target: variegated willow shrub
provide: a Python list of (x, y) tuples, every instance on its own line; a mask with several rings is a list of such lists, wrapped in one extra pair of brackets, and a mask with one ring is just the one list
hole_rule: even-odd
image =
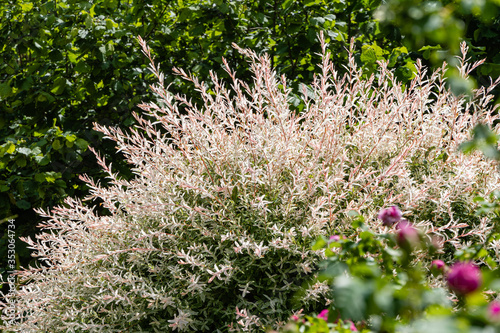
[[(328, 46), (322, 41), (323, 59), (313, 83), (303, 93), (304, 110), (298, 114), (291, 110), (291, 92), (285, 77), (279, 77), (271, 67), (269, 58), (234, 46), (248, 58), (255, 79), (250, 83), (240, 81), (224, 61), (231, 82), (224, 82), (213, 75), (213, 92), (184, 70), (174, 69), (174, 73), (195, 85), (204, 102), (201, 106), (193, 105), (187, 97), (172, 95), (163, 84), (163, 77), (144, 41), (139, 39), (144, 53), (151, 61), (151, 69), (159, 82), (152, 86), (159, 102), (139, 105), (145, 113), (136, 115), (138, 127), (129, 131), (95, 125), (95, 129), (114, 141), (134, 167), (135, 179), (125, 181), (97, 154), (100, 164), (108, 174), (111, 185), (103, 187), (95, 180), (82, 176), (91, 189), (91, 198), (98, 199), (109, 211), (109, 215), (97, 216), (92, 206), (70, 198), (64, 206), (39, 212), (48, 218), (36, 240), (26, 239), (45, 266), (17, 271), (20, 286), (5, 297), (4, 306), (17, 309), (12, 318), (3, 312), (5, 329), (27, 332), (56, 331), (156, 332), (183, 331), (257, 331), (280, 326), (297, 310), (317, 312), (327, 304), (328, 284), (311, 284), (300, 300), (293, 300), (303, 281), (310, 279), (325, 253), (312, 250), (311, 244), (321, 235), (353, 233), (347, 213), (353, 210), (372, 218), (366, 222), (374, 231), (385, 228), (376, 218), (379, 208), (397, 204), (430, 236), (438, 236), (440, 242), (460, 247), (462, 234), (481, 239), (489, 226), (489, 219), (482, 218), (462, 232), (465, 222), (453, 214), (453, 202), (472, 204), (472, 197), (499, 188), (499, 177), (493, 165), (479, 154), (463, 155), (457, 151), (458, 145), (470, 138), (470, 131), (479, 121), (491, 125), (496, 118), (490, 105), (489, 90), (478, 89), (473, 98), (456, 97), (445, 87), (445, 67), (431, 74), (418, 62), (414, 80), (405, 87), (398, 83), (392, 70), (382, 62), (377, 74), (366, 81), (356, 66), (352, 47), (346, 75), (340, 76), (329, 59)], [(478, 65), (465, 62), (465, 48), (460, 73), (465, 77)], [(448, 217), (446, 224), (435, 223)], [(425, 220), (418, 215), (425, 211)]]

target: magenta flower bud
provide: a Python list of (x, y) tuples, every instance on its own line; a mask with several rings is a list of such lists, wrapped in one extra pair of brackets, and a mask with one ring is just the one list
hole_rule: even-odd
[(298, 321), (299, 319), (300, 318), (296, 315), (292, 315), (291, 319), (294, 321)]
[(431, 270), (434, 270), (439, 272), (443, 272), (445, 268), (446, 265), (445, 264), (442, 260), (434, 260), (431, 264)]
[(500, 320), (500, 302), (496, 300), (495, 300), (491, 302), (488, 307), (488, 317), (492, 320), (496, 321)]
[(381, 210), (378, 215), (378, 218), (382, 220), (383, 225), (387, 226), (391, 226), (400, 221), (402, 217), (402, 213), (400, 209), (396, 206), (391, 206), (391, 207), (384, 209)]
[(475, 291), (481, 286), (482, 280), (481, 271), (476, 266), (469, 262), (458, 262), (451, 267), (447, 275), (447, 279), (449, 287), (458, 294), (465, 295)]
[(328, 309), (325, 309), (323, 310), (319, 313), (317, 317), (325, 320), (326, 322), (328, 319)]
[(397, 225), (398, 233), (397, 231), (396, 240), (399, 246), (403, 247), (408, 246), (413, 247), (419, 244), (419, 237), (418, 230), (410, 223), (405, 220), (401, 220)]
[(433, 260), (430, 266), (430, 270), (433, 276), (438, 276), (445, 272), (446, 267), (445, 263), (441, 260)]

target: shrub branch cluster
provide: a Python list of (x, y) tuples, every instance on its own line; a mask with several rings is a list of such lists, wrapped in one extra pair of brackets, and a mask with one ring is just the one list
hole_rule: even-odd
[[(340, 76), (330, 60), (331, 56), (321, 35), (323, 60), (312, 84), (302, 86), (305, 109), (299, 115), (290, 108), (290, 90), (285, 77), (280, 77), (271, 67), (269, 57), (233, 46), (248, 58), (254, 82), (241, 82), (225, 61), (225, 69), (233, 81), (223, 82), (212, 72), (213, 88), (209, 89), (194, 76), (180, 69), (173, 72), (195, 86), (203, 101), (201, 106), (192, 104), (188, 97), (171, 94), (144, 40), (138, 38), (143, 52), (151, 61), (150, 68), (159, 81), (150, 87), (158, 98), (157, 103), (141, 103), (142, 114), (135, 114), (138, 126), (127, 131), (95, 124), (96, 129), (115, 142), (133, 168), (135, 179), (128, 181), (120, 178), (96, 151), (99, 163), (107, 173), (111, 186), (104, 187), (86, 175), (81, 177), (92, 190), (88, 200), (97, 199), (110, 211), (108, 215), (98, 216), (90, 205), (76, 199), (68, 199), (63, 206), (39, 213), (47, 218), (36, 240), (25, 239), (45, 265), (18, 270), (19, 289), (5, 297), (5, 306), (14, 304), (18, 310), (13, 323), (4, 328), (23, 332), (56, 331), (110, 331), (144, 330), (158, 332), (181, 331), (249, 331), (282, 325), (293, 312), (303, 308), (316, 312), (329, 302), (327, 285), (319, 283), (310, 286), (303, 298), (297, 301), (293, 297), (305, 279), (314, 274), (325, 252), (312, 250), (311, 245), (320, 236), (353, 233), (348, 213), (353, 210), (371, 218), (366, 222), (374, 231), (388, 228), (377, 220), (377, 212), (383, 207), (397, 205), (414, 216), (414, 223), (428, 234), (457, 247), (475, 237), (485, 237), (490, 222), (486, 217), (476, 226), (453, 213), (452, 203), (463, 201), (471, 205), (474, 195), (485, 195), (499, 187), (499, 176), (493, 164), (477, 153), (465, 155), (457, 151), (458, 145), (469, 139), (471, 129), (479, 122), (491, 125), (497, 120), (489, 93), (498, 80), (490, 88), (475, 90), (473, 98), (453, 95), (445, 85), (446, 66), (430, 74), (418, 61), (416, 77), (404, 87), (386, 63), (379, 63), (379, 71), (366, 81), (356, 64), (352, 45), (346, 75)], [(467, 49), (463, 45), (460, 72), (465, 78), (479, 63), (469, 64), (465, 56)], [(432, 216), (418, 216), (430, 202), (434, 205)], [(443, 214), (452, 218), (439, 225)]]

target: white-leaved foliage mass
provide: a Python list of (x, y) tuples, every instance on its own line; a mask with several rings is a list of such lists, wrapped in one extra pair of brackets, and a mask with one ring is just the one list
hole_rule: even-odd
[[(271, 67), (269, 58), (234, 46), (248, 58), (255, 79), (250, 83), (241, 82), (225, 62), (230, 82), (223, 82), (213, 75), (214, 89), (210, 91), (194, 77), (176, 68), (174, 72), (197, 87), (203, 101), (201, 106), (192, 105), (188, 97), (173, 96), (163, 84), (163, 77), (144, 41), (139, 39), (158, 81), (152, 88), (159, 102), (139, 105), (144, 112), (136, 115), (138, 126), (127, 131), (95, 124), (95, 129), (115, 141), (134, 169), (135, 179), (125, 182), (96, 152), (101, 166), (108, 172), (110, 185), (103, 187), (95, 180), (82, 176), (91, 189), (91, 197), (99, 199), (110, 214), (98, 216), (89, 202), (84, 205), (79, 199), (67, 199), (65, 206), (39, 212), (48, 218), (36, 240), (26, 239), (44, 265), (36, 268), (30, 267), (17, 272), (21, 285), (5, 297), (2, 316), (4, 329), (25, 332), (194, 332), (260, 331), (280, 326), (297, 310), (316, 311), (328, 303), (328, 287), (319, 283), (310, 286), (295, 300), (294, 295), (316, 270), (324, 254), (312, 250), (312, 244), (321, 235), (343, 234), (353, 237), (347, 212), (353, 210), (363, 214), (373, 229), (384, 228), (376, 218), (380, 208), (397, 204), (430, 236), (440, 236), (439, 240), (460, 247), (462, 230), (481, 239), (489, 227), (489, 219), (483, 218), (478, 225), (469, 225), (453, 214), (452, 202), (471, 203), (473, 197), (499, 188), (499, 177), (495, 166), (477, 153), (465, 155), (457, 151), (458, 144), (470, 139), (471, 129), (479, 122), (492, 125), (495, 118), (488, 89), (482, 88), (474, 92), (474, 97), (455, 96), (445, 87), (444, 68), (429, 74), (418, 62), (414, 80), (404, 87), (396, 81), (393, 70), (384, 62), (376, 75), (366, 80), (356, 65), (351, 51), (346, 75), (340, 76), (329, 59), (328, 46), (322, 42), (323, 59), (314, 82), (303, 92), (304, 110), (298, 113), (290, 109), (291, 92), (285, 77), (278, 77)], [(464, 46), (461, 73), (464, 77), (480, 63), (467, 64)], [(433, 218), (418, 219), (420, 211), (432, 202)], [(447, 216), (446, 224), (439, 225), (441, 216)]]

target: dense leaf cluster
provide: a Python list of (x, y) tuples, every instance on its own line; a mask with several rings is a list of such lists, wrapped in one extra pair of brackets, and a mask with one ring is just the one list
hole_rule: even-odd
[[(301, 85), (310, 81), (319, 58), (318, 31), (325, 31), (336, 64), (344, 64), (347, 58), (346, 48), (351, 38), (355, 38), (359, 51), (356, 57), (358, 64), (364, 66), (366, 75), (375, 74), (376, 62), (383, 59), (389, 60), (399, 80), (406, 82), (413, 77), (415, 59), (421, 57), (431, 62), (437, 59), (435, 50), (452, 50), (458, 40), (464, 37), (475, 46), (471, 54), (475, 58), (487, 56), (488, 62), (475, 74), (481, 84), (487, 84), (486, 75), (497, 76), (500, 72), (499, 57), (497, 8), (493, 0), (482, 3), (440, 1), (431, 3), (411, 0), (383, 2), (375, 0), (354, 1), (292, 0), (259, 1), (255, 0), (180, 0), (176, 1), (108, 0), (39, 0), (23, 1), (11, 0), (0, 3), (0, 139), (0, 218), (17, 215), (17, 235), (33, 234), (37, 219), (31, 208), (53, 206), (65, 197), (87, 193), (87, 188), (78, 178), (78, 174), (102, 175), (87, 147), (92, 146), (98, 148), (126, 179), (131, 176), (112, 144), (101, 141), (102, 135), (92, 130), (92, 122), (108, 125), (131, 126), (134, 122), (132, 112), (141, 99), (147, 99), (148, 76), (144, 59), (131, 51), (136, 48), (136, 36), (140, 35), (149, 40), (158, 60), (165, 66), (186, 68), (203, 80), (208, 80), (211, 69), (220, 77), (227, 77), (221, 68), (222, 56), (237, 70), (239, 78), (250, 81), (251, 75), (245, 60), (230, 47), (232, 43), (270, 54), (272, 65), (291, 80), (291, 102), (300, 111), (304, 106), (298, 97)], [(166, 84), (173, 83), (173, 91), (193, 96), (193, 88), (167, 72)], [(28, 253), (20, 242), (17, 246), (23, 264), (29, 261)], [(7, 257), (0, 246), (0, 261)], [(0, 245), (6, 242), (6, 232), (0, 240)], [(392, 15), (380, 17), (381, 10)], [(446, 24), (447, 29), (441, 29), (439, 22)]]

